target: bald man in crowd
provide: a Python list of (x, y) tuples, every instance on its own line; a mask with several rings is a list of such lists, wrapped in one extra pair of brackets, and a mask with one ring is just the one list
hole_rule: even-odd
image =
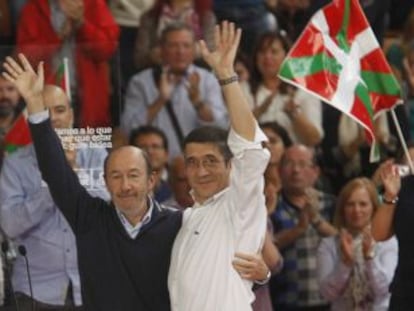
[[(14, 240), (16, 245), (22, 245), (26, 248), (29, 261), (34, 302), (37, 310), (82, 310), (80, 282), (78, 270), (76, 242), (72, 229), (53, 201), (48, 188), (42, 178), (39, 170), (34, 148), (31, 144), (6, 157), (0, 177), (0, 223), (2, 228), (10, 238)], [(110, 197), (104, 187), (99, 185), (99, 176), (95, 170), (101, 169), (107, 153), (104, 149), (83, 149), (65, 150), (67, 160), (75, 171), (84, 173), (89, 170), (91, 178), (88, 191), (92, 194), (106, 199)], [(71, 128), (73, 121), (73, 112), (67, 97), (63, 90), (55, 86), (46, 85), (43, 92), (45, 107), (49, 110), (52, 126), (56, 129)], [(19, 306), (19, 310), (31, 310), (33, 301), (31, 296), (27, 272), (23, 256), (18, 256), (14, 265), (12, 279), (13, 286)]]

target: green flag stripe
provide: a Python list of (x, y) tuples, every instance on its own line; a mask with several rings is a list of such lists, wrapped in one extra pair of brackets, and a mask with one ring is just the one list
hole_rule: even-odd
[(399, 86), (395, 78), (392, 74), (381, 73), (370, 71), (362, 71), (361, 76), (367, 85), (368, 90), (375, 93), (399, 96), (401, 95), (401, 91)]
[(356, 95), (358, 96), (364, 105), (368, 112), (372, 119), (373, 115), (373, 109), (372, 104), (370, 100), (368, 89), (363, 85), (360, 83), (359, 82), (355, 90)]
[[(300, 78), (317, 73), (324, 70), (336, 75), (340, 75), (341, 65), (336, 60), (325, 53), (321, 53), (311, 57), (305, 57), (291, 58), (286, 60), (283, 65), (280, 72), (280, 75), (288, 79)], [(361, 71), (361, 77), (366, 83), (368, 90), (380, 94), (385, 94), (395, 96), (400, 96), (401, 94), (400, 87), (392, 74), (374, 72), (372, 71)]]
[(7, 144), (5, 147), (6, 152), (11, 153), (15, 151), (20, 147), (21, 147), (21, 146), (13, 144)]
[(317, 73), (321, 71), (328, 71), (334, 74), (338, 75), (343, 67), (338, 63), (336, 59), (331, 57), (325, 53), (320, 53), (314, 56), (293, 58), (286, 59), (280, 71), (280, 75), (288, 79), (300, 78)]
[(345, 51), (347, 53), (349, 53), (350, 49), (350, 47), (347, 40), (347, 30), (349, 26), (350, 10), (350, 1), (348, 0), (344, 0), (344, 12), (343, 16), (342, 27), (340, 31), (338, 33), (336, 37), (338, 42), (339, 47)]
[(62, 82), (64, 75), (64, 67), (63, 62), (58, 68), (56, 75), (57, 82), (60, 83), (61, 80)]

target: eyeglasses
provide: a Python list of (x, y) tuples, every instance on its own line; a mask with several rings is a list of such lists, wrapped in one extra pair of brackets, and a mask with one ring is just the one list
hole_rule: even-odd
[(206, 169), (213, 169), (217, 168), (222, 161), (213, 156), (207, 156), (201, 159), (191, 158), (189, 158), (185, 159), (185, 164), (188, 169), (195, 169), (200, 167), (201, 166)]

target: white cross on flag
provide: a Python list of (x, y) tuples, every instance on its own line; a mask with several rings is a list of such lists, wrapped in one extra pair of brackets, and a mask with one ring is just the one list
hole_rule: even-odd
[[(361, 8), (358, 0), (333, 0), (332, 2), (320, 10), (313, 16), (301, 35), (289, 52), (282, 65), (279, 74), (281, 79), (311, 93), (345, 113), (362, 125), (367, 131), (369, 140), (375, 145), (375, 141), (373, 121), (381, 111), (390, 109), (401, 102), (401, 89), (390, 68), (370, 26)], [(375, 147), (371, 149), (371, 160), (378, 160), (378, 153)]]

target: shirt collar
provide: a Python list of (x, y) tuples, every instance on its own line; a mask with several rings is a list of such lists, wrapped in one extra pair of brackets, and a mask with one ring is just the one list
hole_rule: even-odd
[(195, 203), (194, 202), (193, 208), (202, 207), (213, 203), (219, 199), (221, 197), (228, 191), (229, 187), (227, 187), (221, 191), (217, 193), (216, 193), (202, 203), (197, 203), (194, 197), (194, 192), (193, 188), (190, 192), (190, 196), (191, 195)]
[(134, 226), (130, 224), (130, 223), (121, 211), (116, 207), (116, 211), (121, 222), (128, 234), (131, 238), (135, 238), (138, 234), (144, 225), (148, 224), (151, 220), (152, 216), (152, 212), (154, 208), (154, 203), (149, 197), (148, 200), (149, 207), (147, 211), (140, 222), (139, 222)]

